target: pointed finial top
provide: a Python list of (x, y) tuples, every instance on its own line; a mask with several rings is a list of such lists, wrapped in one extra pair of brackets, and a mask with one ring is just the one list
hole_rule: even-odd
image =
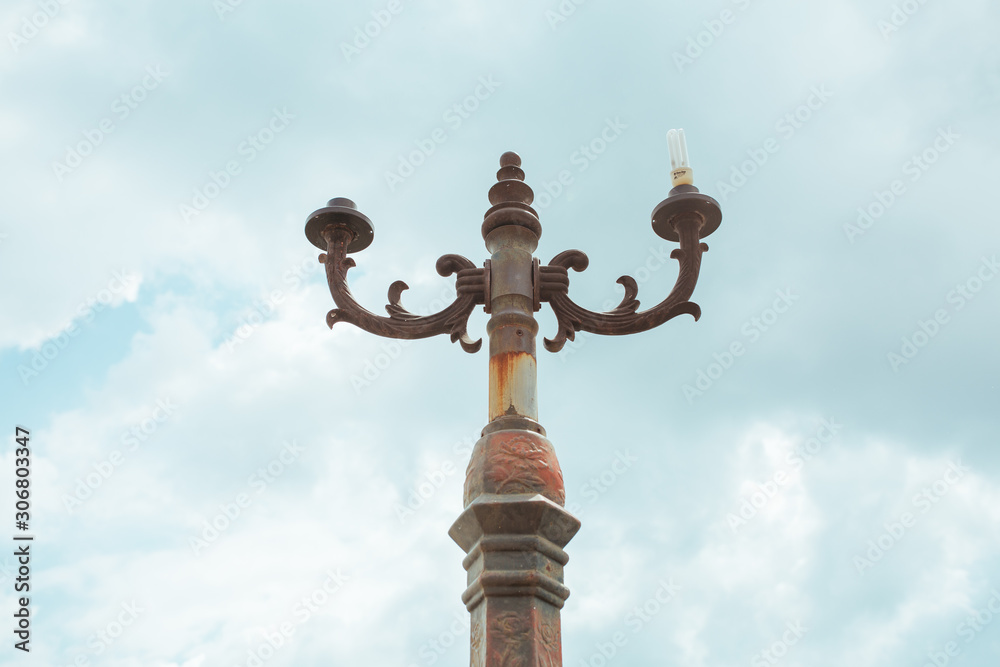
[(500, 158), (500, 168), (497, 173), (497, 181), (490, 189), (488, 194), (491, 205), (484, 218), (483, 231), (484, 238), (488, 237), (491, 231), (504, 225), (516, 225), (528, 228), (535, 233), (536, 237), (541, 235), (541, 227), (536, 213), (530, 206), (534, 198), (533, 190), (525, 183), (525, 174), (521, 167), (521, 159), (515, 152), (509, 151), (502, 154)]

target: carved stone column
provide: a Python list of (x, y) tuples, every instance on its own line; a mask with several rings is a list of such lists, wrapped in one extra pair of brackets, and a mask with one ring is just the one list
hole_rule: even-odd
[(569, 558), (562, 549), (580, 528), (580, 522), (564, 509), (565, 493), (562, 475), (553, 447), (538, 421), (535, 339), (539, 328), (533, 314), (540, 306), (541, 285), (538, 262), (532, 257), (542, 230), (536, 213), (530, 206), (533, 196), (515, 153), (503, 154), (497, 182), (488, 193), (493, 207), (484, 215), (483, 236), (492, 255), (486, 266), (486, 311), (492, 315), (486, 327), (490, 340), (489, 424), (474, 449), (468, 469), (464, 496), (465, 510), (448, 533), (468, 553), (463, 564), (468, 573), (468, 587), (462, 598), (471, 614), (471, 667), (562, 667), (560, 611), (570, 592), (563, 582), (563, 568)]

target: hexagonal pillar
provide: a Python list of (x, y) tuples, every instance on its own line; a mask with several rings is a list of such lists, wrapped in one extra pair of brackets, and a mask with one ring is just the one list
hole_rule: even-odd
[(570, 592), (563, 582), (563, 568), (569, 558), (562, 549), (580, 528), (580, 522), (562, 507), (564, 496), (563, 478), (550, 441), (535, 431), (519, 430), (493, 430), (478, 441), (472, 455), (465, 487), (466, 508), (448, 533), (468, 553), (463, 564), (468, 573), (468, 586), (462, 598), (471, 614), (471, 667), (507, 667), (514, 664), (526, 667), (562, 667), (560, 611)]

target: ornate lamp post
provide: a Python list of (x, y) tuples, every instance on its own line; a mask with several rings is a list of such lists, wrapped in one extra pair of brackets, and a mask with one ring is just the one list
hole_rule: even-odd
[(482, 340), (472, 340), (466, 332), (469, 314), (480, 304), (489, 315), (489, 421), (473, 451), (464, 488), (464, 510), (448, 533), (467, 553), (463, 564), (468, 573), (468, 586), (462, 598), (471, 614), (471, 666), (476, 667), (562, 667), (560, 611), (570, 592), (563, 582), (563, 567), (569, 559), (563, 549), (581, 525), (564, 507), (565, 493), (562, 474), (552, 445), (538, 421), (536, 381), (536, 336), (539, 328), (533, 314), (547, 301), (557, 316), (558, 332), (543, 343), (550, 352), (556, 352), (580, 330), (607, 335), (622, 335), (648, 330), (682, 313), (700, 317), (700, 307), (689, 300), (698, 278), (702, 253), (709, 248), (699, 240), (716, 230), (722, 219), (718, 203), (693, 187), (682, 132), (670, 131), (673, 190), (652, 212), (652, 228), (661, 238), (680, 243), (670, 256), (679, 261), (679, 275), (671, 292), (658, 306), (640, 312), (635, 279), (625, 275), (618, 279), (626, 294), (616, 309), (603, 313), (589, 311), (570, 300), (568, 269), (583, 271), (589, 263), (583, 251), (571, 250), (560, 253), (544, 266), (533, 256), (542, 230), (517, 154), (502, 154), (496, 182), (489, 191), (490, 208), (485, 215), (481, 231), (491, 256), (481, 268), (460, 255), (443, 255), (435, 265), (440, 276), (456, 275), (457, 299), (442, 311), (428, 316), (418, 316), (404, 309), (399, 298), (408, 285), (398, 280), (388, 288), (387, 318), (368, 311), (355, 300), (347, 286), (347, 271), (356, 264), (348, 255), (364, 249), (373, 241), (373, 224), (349, 199), (337, 198), (309, 216), (305, 230), (308, 240), (326, 252), (320, 255), (336, 307), (327, 314), (328, 326), (344, 321), (386, 338), (417, 339), (446, 333), (469, 353), (479, 351)]

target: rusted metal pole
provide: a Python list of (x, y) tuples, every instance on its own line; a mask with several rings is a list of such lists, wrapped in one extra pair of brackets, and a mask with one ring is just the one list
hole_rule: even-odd
[(490, 340), (489, 421), (474, 449), (467, 473), (464, 498), (466, 509), (449, 531), (453, 539), (468, 553), (463, 563), (468, 573), (468, 587), (462, 598), (471, 614), (471, 667), (502, 667), (512, 665), (558, 667), (562, 665), (560, 611), (570, 592), (563, 583), (563, 567), (568, 559), (563, 549), (581, 524), (563, 508), (565, 496), (562, 474), (552, 446), (538, 420), (535, 338), (539, 329), (533, 314), (539, 307), (538, 262), (532, 257), (542, 230), (536, 213), (530, 206), (534, 194), (524, 182), (519, 158), (512, 153), (503, 154), (497, 182), (488, 193), (493, 207), (484, 216), (483, 235), (490, 253), (486, 307), (491, 316), (486, 328)]
[(350, 256), (371, 244), (375, 228), (348, 198), (335, 198), (307, 218), (306, 237), (320, 249), (335, 307), (325, 317), (329, 327), (344, 321), (381, 336), (413, 340), (443, 334), (472, 354), (482, 345), (467, 334), (467, 321), (478, 304), (489, 313), (489, 421), (471, 455), (464, 490), (464, 510), (448, 533), (468, 553), (463, 563), (469, 577), (463, 600), (472, 616), (471, 667), (562, 667), (560, 611), (570, 592), (563, 583), (563, 568), (569, 559), (563, 549), (581, 525), (566, 509), (563, 477), (552, 445), (538, 421), (536, 342), (538, 327), (534, 315), (544, 301), (550, 304), (559, 324), (555, 337), (544, 341), (545, 348), (555, 353), (580, 330), (603, 335), (624, 335), (652, 329), (681, 314), (700, 317), (700, 307), (689, 300), (698, 279), (702, 255), (709, 247), (700, 241), (718, 228), (723, 217), (718, 203), (682, 178), (652, 213), (652, 228), (659, 237), (680, 244), (670, 255), (680, 263), (677, 281), (668, 296), (652, 308), (639, 312), (638, 285), (629, 275), (618, 278), (626, 293), (616, 309), (593, 313), (569, 298), (569, 270), (586, 270), (588, 257), (578, 249), (561, 252), (543, 267), (533, 255), (542, 231), (517, 154), (505, 153), (489, 196), (492, 206), (484, 217), (482, 233), (491, 257), (481, 269), (465, 257), (451, 254), (440, 257), (436, 269), (441, 276), (456, 275), (456, 301), (437, 313), (422, 317), (405, 309), (400, 301), (407, 284), (397, 280), (388, 289), (387, 318), (368, 311), (355, 300), (347, 285), (347, 271), (356, 265)]
[(511, 224), (496, 228), (487, 235), (486, 244), (491, 253), (490, 319), (486, 327), (490, 342), (489, 379), (489, 418), (491, 422), (499, 417), (516, 415), (538, 421), (537, 393), (537, 366), (535, 344), (539, 326), (533, 316), (533, 253), (538, 241), (537, 236), (526, 228)]

